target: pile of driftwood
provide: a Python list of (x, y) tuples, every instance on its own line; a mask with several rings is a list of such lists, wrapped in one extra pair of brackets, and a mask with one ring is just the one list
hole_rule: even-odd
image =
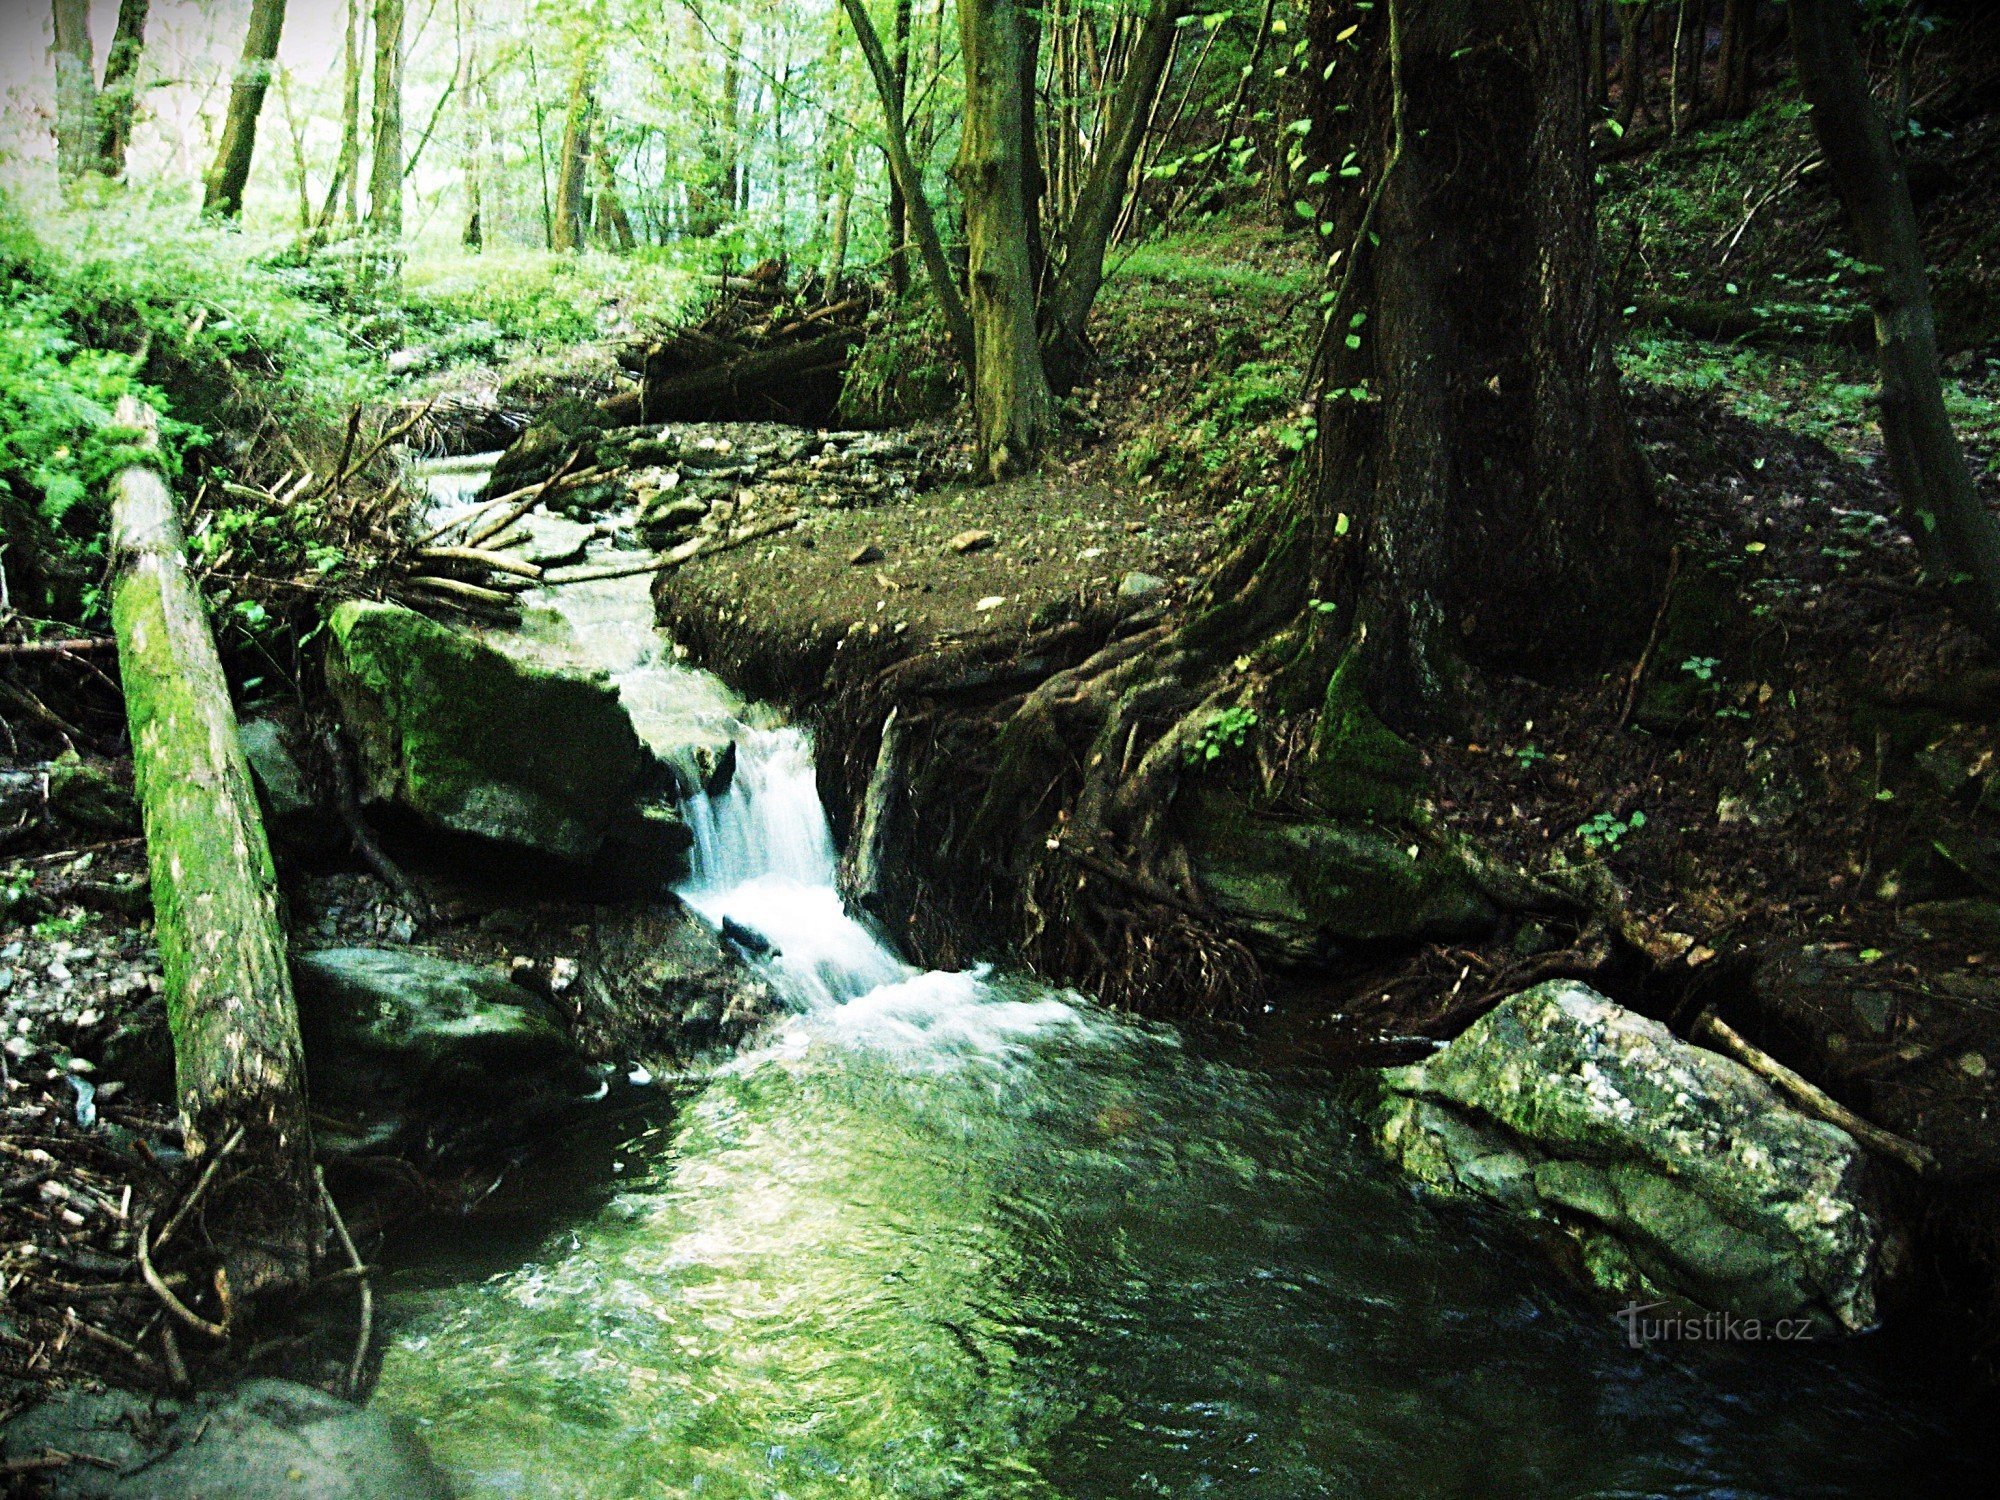
[(721, 278), (718, 300), (701, 323), (624, 351), (619, 362), (640, 378), (640, 387), (605, 402), (606, 415), (621, 426), (673, 421), (765, 420), (817, 427), (832, 422), (846, 364), (863, 337), (863, 324), (873, 305), (873, 293), (856, 283), (828, 290), (814, 285), (794, 291), (786, 287), (782, 268), (770, 261), (743, 277)]

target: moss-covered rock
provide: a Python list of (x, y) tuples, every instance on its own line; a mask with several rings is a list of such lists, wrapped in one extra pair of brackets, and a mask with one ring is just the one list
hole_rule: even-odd
[(331, 616), (327, 676), (349, 734), (358, 747), (368, 799), (399, 804), (434, 826), (578, 862), (595, 857), (607, 839), (633, 827), (634, 805), (652, 765), (613, 686), (601, 678), (543, 668), (401, 606), (348, 600)]
[(1261, 957), (1285, 966), (1333, 959), (1345, 945), (1476, 936), (1490, 930), (1499, 916), (1459, 857), (1421, 835), (1360, 823), (1313, 821), (1259, 815), (1232, 793), (1204, 789), (1185, 794), (1175, 803), (1180, 829), (1203, 889), (1217, 909), (1243, 926)]
[(1636, 1296), (1672, 1295), (1700, 1306), (1760, 1318), (1807, 1316), (1852, 1331), (1874, 1322), (1880, 1221), (1871, 1201), (1863, 1152), (1845, 1132), (1793, 1110), (1764, 1081), (1732, 1060), (1681, 1041), (1662, 1026), (1573, 981), (1552, 981), (1514, 996), (1428, 1062), (1381, 1073), (1371, 1129), (1388, 1157), (1417, 1179), (1443, 1192), (1485, 1199), (1526, 1217), (1560, 1224), (1582, 1243), (1586, 1268), (1609, 1290)]

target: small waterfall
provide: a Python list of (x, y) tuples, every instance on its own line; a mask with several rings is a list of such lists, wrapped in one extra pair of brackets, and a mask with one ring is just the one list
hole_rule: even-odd
[(916, 975), (845, 911), (837, 887), (838, 855), (817, 789), (810, 739), (797, 728), (760, 729), (745, 727), (736, 731), (737, 766), (729, 788), (718, 797), (691, 797), (683, 809), (695, 838), (690, 875), (680, 892), (689, 905), (727, 933), (744, 929), (771, 947), (767, 968), (785, 1000), (808, 1012), (836, 1005)]

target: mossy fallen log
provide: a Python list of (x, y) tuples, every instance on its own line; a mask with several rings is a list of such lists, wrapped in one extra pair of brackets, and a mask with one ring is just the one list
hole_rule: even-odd
[[(186, 561), (171, 494), (156, 471), (142, 463), (126, 468), (116, 481), (111, 505), (113, 618), (152, 882), (153, 904), (176, 1062), (176, 1093), (191, 1156), (212, 1153), (239, 1131), (228, 1185), (216, 1184), (202, 1215), (237, 1297), (304, 1281), (320, 1237), (301, 1039), (278, 908), (275, 872), (214, 639)], [(118, 409), (119, 425), (152, 434), (153, 413), (129, 397)]]

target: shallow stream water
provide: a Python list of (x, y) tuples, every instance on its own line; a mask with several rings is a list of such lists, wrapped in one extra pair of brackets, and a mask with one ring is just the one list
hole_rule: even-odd
[(412, 1416), (468, 1495), (554, 1497), (1113, 1497), (1895, 1495), (1962, 1493), (1974, 1462), (1936, 1417), (1951, 1376), (1889, 1341), (1628, 1348), (1620, 1325), (1502, 1227), (1416, 1199), (1372, 1160), (1322, 1082), (1281, 1080), (1193, 1054), (1173, 1037), (1002, 972), (924, 973), (907, 966), (843, 910), (805, 736), (739, 708), (721, 685), (678, 665), (650, 632), (643, 577), (631, 599), (573, 594), (530, 628), (615, 675), (640, 717), (694, 713), (734, 733), (740, 766), (728, 793), (687, 809), (699, 843), (683, 897), (712, 923), (732, 918), (770, 941), (769, 974), (793, 1010), (750, 1050), (596, 1142), (574, 1143), (536, 1234), (463, 1235), (410, 1258), (389, 1281), (380, 1405)]

